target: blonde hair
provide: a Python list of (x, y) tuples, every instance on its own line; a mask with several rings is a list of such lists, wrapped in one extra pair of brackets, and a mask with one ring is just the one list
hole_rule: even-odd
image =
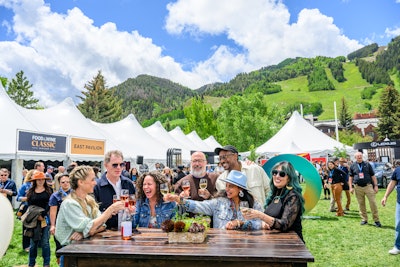
[(24, 182), (24, 183), (28, 182), (32, 182), (30, 181), (32, 177), (36, 170), (34, 169), (32, 169), (28, 171), (25, 177)]
[[(87, 195), (85, 199), (86, 200), (83, 200), (77, 196), (75, 192), (73, 190), (69, 196), (70, 197), (79, 203), (82, 208), (83, 213), (87, 216), (92, 218), (96, 218), (99, 210), (99, 206), (91, 195)], [(94, 175), (93, 167), (89, 166), (82, 165), (74, 168), (69, 175), (70, 179), (70, 184), (72, 189), (75, 190), (78, 188), (78, 182), (79, 180), (84, 181), (88, 178), (89, 174), (93, 173)], [(86, 204), (87, 206), (88, 204), (91, 209), (91, 214), (89, 214), (86, 208)]]

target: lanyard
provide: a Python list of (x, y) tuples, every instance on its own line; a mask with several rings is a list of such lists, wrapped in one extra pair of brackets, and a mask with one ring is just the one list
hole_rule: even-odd
[(7, 189), (6, 188), (10, 182), (10, 181), (9, 179), (5, 185), (4, 184), (3, 182), (2, 184), (3, 186), (2, 187), (3, 189)]
[(362, 167), (363, 169), (362, 162), (361, 164), (357, 164), (358, 166), (359, 172), (362, 173)]

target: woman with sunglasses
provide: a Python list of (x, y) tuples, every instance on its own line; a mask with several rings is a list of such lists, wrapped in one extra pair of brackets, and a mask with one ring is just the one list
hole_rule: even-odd
[(295, 231), (303, 241), (301, 217), (304, 211), (304, 199), (302, 195), (302, 189), (299, 182), (299, 177), (291, 163), (285, 161), (277, 163), (273, 166), (271, 174), (272, 178), (270, 182), (270, 186), (271, 190), (267, 197), (265, 211), (261, 212), (250, 208), (243, 216), (247, 219), (253, 219), (258, 218), (263, 221), (263, 229), (271, 230), (274, 229), (284, 232), (291, 231)]

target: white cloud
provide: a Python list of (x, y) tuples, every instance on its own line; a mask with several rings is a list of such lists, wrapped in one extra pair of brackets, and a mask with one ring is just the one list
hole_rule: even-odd
[[(385, 33), (388, 37), (395, 37), (400, 35), (400, 27), (392, 29), (386, 28)], [(400, 0), (398, 0), (399, 1), (400, 3)]]
[(194, 63), (191, 71), (184, 71), (180, 63), (168, 56), (164, 55), (161, 47), (153, 43), (152, 39), (141, 36), (137, 31), (127, 32), (118, 31), (115, 24), (110, 22), (99, 27), (93, 26), (93, 21), (77, 8), (71, 10), (66, 14), (59, 14), (51, 11), (49, 6), (44, 4), (43, 0), (0, 0), (0, 4), (12, 9), (15, 15), (12, 22), (8, 22), (17, 38), (12, 42), (0, 42), (0, 74), (12, 78), (21, 68), (34, 85), (33, 89), (43, 105), (51, 106), (68, 96), (78, 96), (86, 83), (101, 69), (110, 87), (143, 73), (169, 79), (194, 89), (211, 82), (226, 81), (234, 77), (237, 73), (250, 71), (265, 66), (278, 63), (285, 58), (299, 56), (310, 57), (318, 55), (332, 56), (345, 55), (361, 46), (357, 41), (351, 40), (342, 34), (331, 18), (322, 14), (317, 10), (302, 10), (296, 23), (289, 24), (290, 15), (287, 9), (280, 1), (264, 0), (202, 0), (179, 0), (168, 5), (169, 12), (165, 27), (171, 34), (189, 34), (196, 38), (200, 38), (205, 35), (225, 35), (242, 49), (238, 52), (225, 45), (215, 46), (211, 57), (201, 62)]

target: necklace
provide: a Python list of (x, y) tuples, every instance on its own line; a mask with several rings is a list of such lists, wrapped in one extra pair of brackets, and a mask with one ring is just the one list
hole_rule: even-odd
[(281, 197), (284, 191), (284, 189), (282, 188), (280, 193), (278, 197), (278, 195), (274, 197), (273, 201), (275, 204), (279, 203)]

